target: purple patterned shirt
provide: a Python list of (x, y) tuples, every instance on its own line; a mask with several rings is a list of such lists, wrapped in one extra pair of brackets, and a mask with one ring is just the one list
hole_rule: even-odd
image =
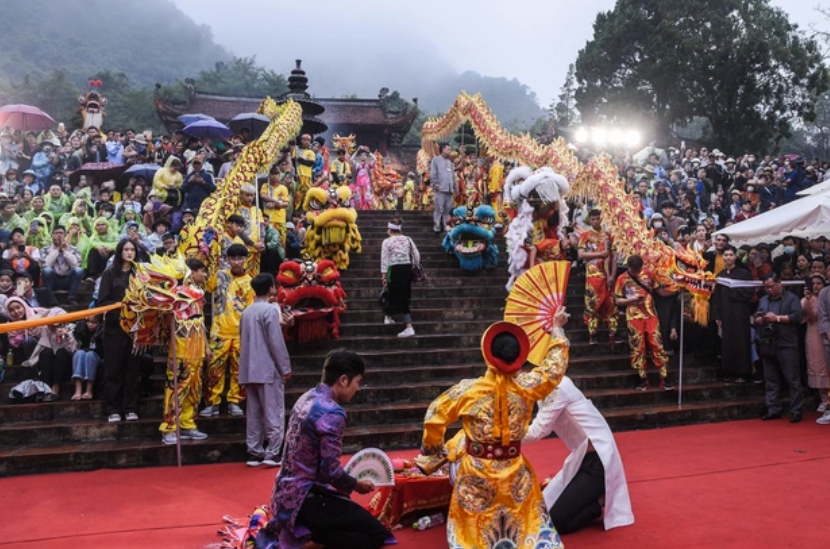
[(296, 521), (300, 509), (310, 490), (332, 492), (348, 496), (354, 489), (357, 481), (343, 470), (341, 463), (342, 436), (345, 428), (346, 412), (336, 401), (330, 387), (321, 383), (300, 397), (292, 409), (287, 435), (282, 467), (276, 479), (271, 502), (273, 517), (269, 529), (279, 531), (280, 549), (301, 549), (311, 534), (307, 527)]

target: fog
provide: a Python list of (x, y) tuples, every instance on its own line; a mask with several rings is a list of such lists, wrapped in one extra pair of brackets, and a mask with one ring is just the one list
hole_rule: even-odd
[[(592, 34), (592, 25), (598, 11), (613, 9), (615, 0), (511, 0), (418, 0), (406, 2), (391, 0), (308, 1), (260, 0), (174, 0), (175, 4), (197, 22), (210, 26), (216, 41), (238, 56), (256, 56), (259, 63), (284, 74), (292, 69), (296, 58), (301, 58), (311, 80), (311, 92), (319, 96), (341, 96), (354, 93), (362, 97), (374, 97), (382, 86), (397, 89), (407, 98), (427, 94), (431, 83), (467, 71), (475, 71), (485, 76), (516, 78), (535, 92), (541, 105), (546, 107), (558, 93), (569, 65)], [(822, 0), (772, 0), (772, 4), (782, 8), (805, 30), (813, 21), (826, 29), (829, 25), (813, 9)]]

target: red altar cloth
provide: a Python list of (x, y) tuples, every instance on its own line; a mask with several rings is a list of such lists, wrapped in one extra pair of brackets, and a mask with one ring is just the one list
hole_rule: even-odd
[(435, 476), (409, 475), (395, 474), (395, 487), (386, 487), (380, 488), (368, 505), (368, 510), (382, 523), (390, 529), (399, 523), (404, 516), (412, 513), (436, 510), (447, 512), (452, 494), (452, 489), (447, 476)]

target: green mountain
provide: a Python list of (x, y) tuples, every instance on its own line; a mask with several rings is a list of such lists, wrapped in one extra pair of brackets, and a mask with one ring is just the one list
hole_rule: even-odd
[(231, 53), (214, 43), (210, 28), (198, 25), (169, 0), (148, 0), (124, 2), (93, 0), (62, 2), (51, 0), (29, 0), (25, 2), (4, 2), (3, 13), (4, 28), (0, 35), (0, 79), (18, 81), (28, 74), (36, 78), (45, 78), (55, 69), (62, 69), (77, 86), (86, 87), (86, 80), (101, 71), (124, 72), (136, 86), (151, 88), (156, 82), (169, 83), (214, 67), (216, 62), (232, 60)]

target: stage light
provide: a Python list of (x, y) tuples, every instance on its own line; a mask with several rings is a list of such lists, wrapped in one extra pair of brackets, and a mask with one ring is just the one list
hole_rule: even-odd
[(608, 137), (608, 131), (604, 128), (595, 128), (592, 136), (592, 140), (595, 146), (600, 147), (604, 146), (606, 144)]
[(578, 143), (584, 143), (588, 141), (590, 136), (588, 131), (585, 127), (580, 127), (575, 134), (575, 141)]
[(638, 146), (641, 142), (642, 137), (639, 131), (631, 129), (627, 131), (625, 135), (625, 141), (627, 146), (632, 147)]
[(624, 135), (622, 130), (618, 128), (615, 128), (610, 131), (609, 136), (609, 141), (612, 146), (618, 146), (623, 144), (624, 140)]

